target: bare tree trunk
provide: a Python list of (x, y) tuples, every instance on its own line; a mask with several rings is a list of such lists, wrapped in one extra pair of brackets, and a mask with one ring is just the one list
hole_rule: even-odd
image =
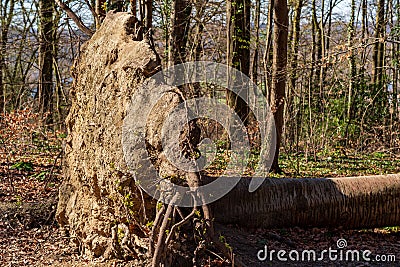
[(95, 9), (96, 17), (95, 19), (96, 29), (99, 29), (100, 26), (105, 17), (106, 13), (105, 9), (104, 8), (106, 1), (107, 0), (96, 0), (95, 3)]
[(295, 3), (293, 19), (292, 20), (291, 38), (288, 39), (291, 40), (290, 65), (290, 82), (287, 94), (287, 100), (288, 102), (286, 107), (288, 112), (287, 121), (288, 127), (285, 128), (287, 129), (284, 133), (288, 135), (286, 139), (289, 143), (290, 150), (295, 142), (295, 137), (298, 133), (298, 126), (296, 124), (299, 114), (295, 109), (295, 101), (296, 95), (300, 95), (295, 93), (296, 91), (298, 92), (296, 84), (299, 75), (297, 70), (298, 66), (299, 39), (300, 31), (300, 23), (301, 15), (303, 4), (303, 0), (297, 0)]
[(53, 76), (54, 40), (54, 9), (55, 5), (54, 0), (41, 0), (39, 3), (40, 34), (39, 39), (39, 84), (37, 93), (39, 104), (39, 111), (43, 114), (48, 113), (47, 122), (51, 123), (53, 107), (52, 103), (53, 93)]
[[(316, 102), (318, 110), (323, 111), (323, 99), (322, 82), (321, 78), (323, 74), (322, 61), (323, 49), (322, 44), (323, 46), (322, 39), (323, 31), (322, 27), (323, 11), (321, 15), (320, 22), (318, 22), (316, 1), (314, 0), (312, 2), (312, 19), (313, 27), (315, 31), (313, 37), (313, 44), (315, 48), (316, 56), (316, 60), (317, 64), (314, 64), (316, 81), (319, 83), (312, 84), (312, 88), (319, 88), (319, 98), (317, 102)], [(323, 6), (322, 9), (323, 10)]]
[(15, 1), (11, 0), (4, 3), (1, 0), (0, 8), (1, 16), (0, 21), (1, 25), (0, 40), (0, 112), (5, 112), (6, 102), (5, 97), (6, 99), (6, 87), (4, 83), (5, 72), (6, 66), (6, 61), (5, 57), (7, 48), (8, 34), (12, 19), (14, 15), (14, 11)]
[(271, 77), (271, 73), (272, 73), (270, 65), (271, 53), (272, 42), (273, 20), (274, 4), (274, 0), (270, 0), (268, 6), (268, 16), (267, 27), (266, 46), (264, 56), (264, 63), (265, 79), (265, 83), (267, 99), (268, 103), (270, 103), (271, 87), (272, 80)]
[(400, 175), (383, 175), (359, 177), (330, 178), (288, 179), (266, 179), (263, 185), (255, 192), (249, 194), (248, 189), (250, 179), (243, 178), (237, 186), (223, 198), (213, 204), (216, 221), (231, 224), (240, 224), (244, 226), (263, 227), (267, 228), (301, 226), (309, 227), (314, 226), (356, 228), (367, 228), (400, 225)]
[(274, 117), (277, 134), (277, 139), (274, 159), (271, 167), (271, 171), (276, 172), (281, 172), (278, 161), (279, 157), (279, 150), (281, 142), (282, 131), (284, 122), (283, 119), (283, 113), (287, 71), (286, 72), (287, 56), (288, 28), (288, 10), (286, 1), (275, 1), (274, 8), (274, 35), (273, 58), (272, 88), (271, 97), (271, 107)]
[(373, 70), (373, 83), (377, 85), (378, 87), (382, 86), (383, 74), (383, 66), (384, 44), (383, 40), (385, 32), (385, 12), (384, 8), (385, 2), (384, 0), (377, 0), (378, 5), (377, 10), (376, 21), (375, 38), (376, 43), (374, 47), (373, 62), (374, 65)]
[(256, 38), (255, 42), (255, 46), (252, 63), (252, 81), (257, 85), (258, 71), (259, 43), (259, 37), (260, 21), (260, 17), (261, 11), (260, 13), (261, 0), (256, 0), (255, 17), (255, 22), (254, 20)]
[[(250, 68), (250, 10), (251, 4), (249, 0), (231, 0), (227, 2), (227, 61), (228, 65), (237, 69), (247, 76), (249, 76)], [(234, 109), (246, 126), (249, 122), (249, 109), (245, 101), (240, 97), (230, 90), (226, 91), (227, 104)], [(245, 91), (241, 92), (242, 96), (247, 96), (249, 92)], [(243, 81), (234, 80), (234, 84), (239, 84)], [(243, 90), (247, 90), (247, 86), (243, 84)]]
[(348, 141), (348, 128), (352, 119), (353, 111), (353, 96), (356, 84), (356, 77), (357, 73), (356, 66), (356, 60), (355, 53), (353, 47), (353, 41), (355, 34), (355, 11), (356, 7), (355, 0), (351, 0), (351, 13), (350, 20), (348, 26), (348, 48), (350, 51), (350, 55), (348, 60), (349, 62), (350, 76), (350, 80), (348, 89), (347, 110), (347, 114), (346, 118), (347, 118), (345, 134), (346, 146)]
[(170, 32), (169, 42), (168, 47), (168, 62), (169, 66), (171, 66), (182, 63), (186, 61), (188, 31), (189, 31), (189, 22), (192, 7), (190, 2), (186, 0), (174, 0), (171, 13)]
[(137, 5), (137, 0), (130, 0), (130, 10), (132, 14), (136, 17)]
[(152, 30), (153, 12), (153, 1), (151, 0), (145, 0), (145, 4), (144, 8), (145, 18), (143, 23), (144, 23), (146, 30), (147, 32), (148, 30), (148, 37), (152, 38)]
[(296, 3), (294, 12), (294, 16), (292, 28), (292, 32), (291, 61), (291, 77), (290, 82), (291, 88), (292, 90), (296, 88), (297, 77), (298, 55), (299, 42), (300, 28), (300, 23), (301, 15), (303, 4), (303, 0), (298, 0)]

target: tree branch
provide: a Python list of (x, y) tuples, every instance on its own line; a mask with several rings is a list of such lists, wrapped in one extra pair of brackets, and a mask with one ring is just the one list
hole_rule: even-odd
[(68, 5), (66, 5), (63, 1), (59, 0), (55, 0), (56, 4), (67, 13), (68, 17), (70, 17), (76, 24), (81, 31), (90, 36), (94, 35), (94, 31), (93, 31), (87, 27), (77, 15), (70, 9)]

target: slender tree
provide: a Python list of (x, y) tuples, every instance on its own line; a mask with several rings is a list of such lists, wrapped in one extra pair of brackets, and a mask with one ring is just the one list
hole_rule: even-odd
[(54, 37), (54, 32), (55, 28), (54, 21), (54, 9), (55, 5), (54, 0), (40, 0), (39, 3), (39, 18), (40, 22), (39, 49), (39, 83), (38, 90), (37, 94), (39, 102), (39, 109), (41, 113), (49, 112), (49, 121), (51, 121), (52, 104), (53, 88), (53, 79)]
[[(240, 70), (244, 75), (249, 76), (250, 68), (250, 10), (251, 4), (250, 0), (229, 0), (227, 3), (227, 61), (228, 65)], [(227, 104), (234, 109), (246, 126), (249, 123), (249, 109), (245, 101), (231, 90), (227, 90)], [(239, 84), (243, 81), (234, 80), (234, 84)], [(247, 91), (241, 92), (244, 97), (247, 95)], [(247, 90), (247, 85), (243, 84), (243, 90)]]
[(8, 37), (10, 27), (14, 14), (15, 0), (11, 0), (9, 1), (0, 1), (0, 10), (1, 14), (0, 23), (1, 30), (0, 35), (0, 112), (5, 112), (6, 100), (5, 102), (6, 94), (6, 87), (4, 82), (6, 67), (6, 62), (5, 60), (7, 47)]
[(254, 13), (255, 18), (254, 21), (256, 38), (255, 41), (255, 46), (253, 55), (252, 66), (252, 79), (254, 83), (257, 83), (258, 73), (259, 52), (259, 43), (260, 19), (261, 11), (260, 13), (261, 4), (261, 0), (256, 0), (255, 15)]
[(294, 4), (294, 8), (293, 17), (291, 25), (291, 38), (288, 39), (291, 40), (290, 63), (290, 81), (289, 86), (287, 92), (287, 100), (288, 102), (286, 108), (288, 115), (289, 116), (285, 116), (287, 125), (289, 126), (287, 131), (286, 138), (289, 142), (290, 148), (294, 142), (295, 137), (298, 131), (297, 127), (294, 127), (296, 122), (297, 116), (299, 116), (299, 112), (295, 111), (296, 100), (295, 102), (297, 87), (297, 80), (299, 76), (298, 67), (298, 61), (300, 29), (300, 23), (301, 15), (303, 4), (303, 0), (297, 0)]
[(168, 48), (168, 62), (169, 66), (182, 63), (186, 61), (187, 47), (187, 41), (189, 29), (190, 17), (191, 11), (192, 9), (190, 1), (186, 0), (174, 0), (172, 6), (170, 21), (170, 32)]
[(382, 86), (383, 78), (384, 51), (384, 44), (383, 40), (385, 32), (386, 23), (385, 22), (385, 0), (377, 0), (377, 7), (375, 35), (375, 42), (373, 57), (373, 83), (377, 85), (378, 87)]
[(268, 4), (268, 16), (267, 27), (265, 48), (264, 57), (263, 64), (264, 62), (264, 74), (265, 72), (264, 82), (266, 90), (266, 94), (268, 102), (270, 102), (271, 88), (271, 70), (272, 42), (273, 20), (274, 4), (274, 0), (270, 0)]
[(274, 32), (273, 59), (272, 88), (271, 97), (271, 108), (273, 112), (277, 134), (277, 138), (275, 154), (271, 169), (274, 172), (281, 172), (278, 161), (279, 157), (279, 150), (281, 142), (282, 132), (284, 122), (283, 120), (284, 102), (286, 82), (287, 47), (288, 39), (288, 10), (286, 1), (275, 1), (274, 8)]

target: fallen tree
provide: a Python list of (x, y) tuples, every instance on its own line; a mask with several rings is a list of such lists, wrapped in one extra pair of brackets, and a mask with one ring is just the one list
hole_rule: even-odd
[(212, 208), (215, 212), (215, 220), (224, 223), (239, 224), (245, 226), (273, 228), (300, 226), (342, 227), (347, 228), (368, 228), (400, 225), (400, 174), (384, 175), (336, 178), (315, 178), (291, 179), (287, 178), (273, 179), (266, 179), (261, 187), (253, 193), (248, 192), (250, 178), (242, 178), (236, 187), (220, 200), (212, 204)]
[[(63, 171), (65, 176), (61, 187), (56, 217), (59, 224), (79, 246), (82, 253), (90, 257), (119, 258), (140, 260), (139, 265), (150, 264), (157, 267), (160, 263), (174, 265), (174, 260), (166, 257), (179, 255), (169, 251), (179, 237), (179, 230), (185, 223), (196, 229), (200, 236), (196, 241), (182, 238), (197, 245), (196, 251), (206, 248), (203, 244), (219, 244), (212, 236), (212, 213), (219, 222), (263, 227), (304, 226), (319, 226), (373, 227), (399, 224), (400, 190), (399, 176), (386, 176), (327, 179), (266, 179), (263, 186), (253, 193), (248, 192), (249, 179), (244, 179), (227, 195), (210, 206), (214, 212), (209, 211), (207, 205), (188, 211), (172, 205), (158, 205), (138, 187), (134, 176), (125, 162), (122, 145), (123, 125), (133, 96), (144, 82), (150, 91), (156, 88), (166, 93), (154, 107), (145, 124), (146, 128), (146, 151), (132, 147), (132, 155), (139, 158), (150, 157), (160, 173), (172, 177), (179, 172), (164, 159), (160, 134), (163, 122), (170, 111), (183, 101), (178, 88), (165, 87), (148, 80), (160, 67), (159, 58), (149, 44), (142, 38), (140, 21), (126, 13), (109, 13), (100, 28), (81, 49), (79, 58), (73, 68), (74, 84), (70, 92), (72, 104), (66, 123), (68, 134), (66, 141)], [(185, 173), (181, 171), (180, 176), (188, 176), (180, 181), (194, 189), (198, 184), (198, 173)], [(189, 127), (187, 136), (191, 136), (196, 131)], [(142, 94), (143, 100), (149, 98), (149, 94)], [(138, 124), (141, 117), (139, 113), (138, 119), (131, 122)], [(144, 111), (139, 105), (137, 113)], [(219, 250), (228, 250), (220, 245)]]

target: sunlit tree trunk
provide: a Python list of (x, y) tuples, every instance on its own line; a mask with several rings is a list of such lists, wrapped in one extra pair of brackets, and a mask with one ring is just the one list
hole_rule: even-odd
[(296, 103), (295, 98), (297, 97), (295, 92), (298, 92), (298, 89), (296, 85), (299, 74), (298, 69), (299, 38), (300, 32), (300, 23), (301, 15), (303, 4), (303, 0), (299, 0), (295, 2), (294, 12), (292, 22), (291, 34), (291, 38), (289, 38), (291, 46), (290, 57), (290, 81), (289, 86), (287, 92), (287, 100), (288, 102), (286, 108), (288, 113), (287, 120), (287, 125), (289, 126), (284, 128), (286, 129), (285, 133), (287, 137), (286, 139), (289, 143), (291, 149), (293, 144), (298, 133), (297, 118), (299, 112), (295, 110)]
[(347, 120), (345, 134), (345, 138), (347, 143), (348, 132), (348, 128), (350, 123), (352, 119), (353, 111), (353, 102), (354, 104), (353, 98), (356, 96), (352, 96), (355, 94), (357, 74), (356, 65), (356, 61), (355, 52), (353, 48), (353, 42), (355, 35), (355, 11), (356, 7), (355, 0), (351, 0), (351, 11), (350, 20), (348, 26), (348, 37), (347, 44), (350, 51), (350, 55), (348, 59), (349, 63), (349, 82), (347, 100), (347, 109), (346, 116)]
[(104, 9), (106, 1), (107, 0), (95, 0), (95, 9), (96, 17), (95, 19), (96, 29), (99, 29), (104, 18), (106, 14), (106, 10)]
[(286, 72), (287, 56), (288, 30), (288, 10), (286, 1), (275, 1), (274, 8), (274, 35), (273, 58), (272, 88), (271, 97), (271, 107), (274, 117), (277, 135), (276, 149), (274, 159), (271, 168), (272, 172), (281, 172), (278, 161), (279, 157), (279, 151), (281, 140), (283, 125), (283, 113), (287, 71)]
[(378, 86), (380, 91), (382, 84), (383, 80), (384, 48), (384, 43), (383, 39), (385, 34), (385, 25), (386, 27), (385, 18), (385, 0), (377, 0), (378, 7), (377, 5), (376, 20), (375, 38), (375, 42), (373, 57), (373, 83)]
[(272, 41), (273, 37), (272, 34), (273, 28), (273, 24), (274, 0), (269, 0), (268, 7), (268, 17), (266, 31), (266, 42), (265, 46), (266, 46), (264, 54), (263, 65), (264, 63), (265, 80), (264, 85), (265, 83), (265, 95), (266, 93), (268, 103), (270, 103), (271, 87), (271, 73), (272, 73), (271, 69)]

